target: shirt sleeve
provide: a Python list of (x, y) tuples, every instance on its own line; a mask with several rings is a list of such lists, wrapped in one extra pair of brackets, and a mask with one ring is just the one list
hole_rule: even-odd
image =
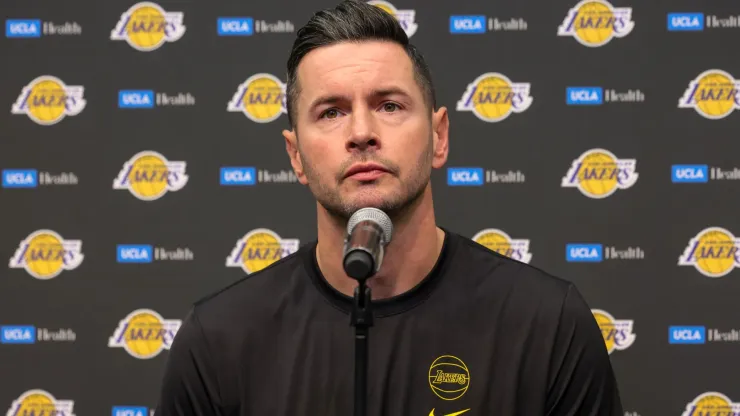
[(215, 369), (212, 363), (205, 336), (196, 314), (194, 307), (184, 320), (171, 346), (165, 367), (159, 399), (155, 412), (156, 416), (221, 416), (222, 413), (218, 405), (219, 394)]
[(589, 307), (575, 286), (570, 285), (563, 304), (549, 370), (550, 377), (547, 401), (547, 416), (624, 416), (618, 387), (601, 331)]

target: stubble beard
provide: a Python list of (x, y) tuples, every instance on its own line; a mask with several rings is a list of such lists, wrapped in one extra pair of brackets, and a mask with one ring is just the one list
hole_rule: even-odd
[[(420, 154), (407, 179), (401, 182), (401, 189), (383, 198), (378, 203), (367, 203), (351, 201), (341, 195), (339, 189), (345, 179), (340, 176), (332, 178), (334, 187), (328, 184), (326, 179), (317, 173), (310, 161), (303, 159), (303, 167), (310, 189), (317, 201), (337, 222), (346, 223), (352, 215), (361, 208), (372, 207), (383, 211), (394, 221), (405, 216), (416, 204), (422, 197), (430, 180), (432, 153), (432, 141), (430, 137), (428, 145)], [(396, 166), (380, 158), (375, 157), (370, 151), (348, 161), (345, 165), (361, 162), (376, 161), (390, 168), (392, 172), (387, 174), (398, 177), (398, 170)], [(356, 192), (378, 192), (373, 188), (379, 186), (373, 183), (367, 183), (358, 186), (371, 188), (366, 190), (361, 189)]]

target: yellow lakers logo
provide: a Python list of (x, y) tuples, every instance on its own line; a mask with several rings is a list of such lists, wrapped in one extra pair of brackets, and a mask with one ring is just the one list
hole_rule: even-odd
[(111, 32), (110, 40), (125, 41), (132, 47), (140, 51), (152, 51), (159, 48), (166, 42), (174, 42), (181, 38), (185, 32), (186, 28), (183, 24), (184, 13), (180, 12), (168, 12), (156, 3), (148, 2), (139, 2), (123, 13), (115, 28)]
[(17, 399), (13, 401), (10, 408), (7, 413), (8, 416), (31, 416), (35, 415), (42, 416), (48, 415), (71, 416), (75, 416), (73, 413), (74, 401), (70, 400), (59, 400), (46, 391), (38, 389), (34, 389), (25, 392)]
[(9, 268), (23, 268), (32, 276), (41, 280), (49, 280), (59, 275), (62, 271), (75, 269), (82, 263), (84, 256), (81, 251), (82, 242), (78, 240), (65, 240), (57, 233), (51, 230), (43, 229), (32, 233), (20, 243), (9, 263)]
[(740, 110), (740, 80), (736, 80), (728, 73), (724, 71), (716, 69), (712, 69), (701, 73), (690, 83), (684, 94), (679, 100), (678, 108), (693, 108), (697, 113), (706, 118), (714, 120), (726, 117), (735, 110)]
[(269, 266), (275, 262), (297, 251), (299, 247), (299, 239), (287, 239), (281, 238), (277, 233), (268, 229), (260, 228), (251, 231), (237, 241), (231, 253), (226, 259), (226, 267), (241, 267), (247, 274), (259, 271)]
[(484, 246), (489, 249), (507, 257), (526, 263), (531, 261), (532, 255), (529, 251), (529, 247), (530, 243), (528, 239), (513, 239), (506, 233), (498, 229), (491, 228), (482, 230), (473, 236), (472, 240)]
[(429, 369), (429, 384), (433, 392), (440, 398), (444, 400), (454, 400), (463, 396), (467, 391), (470, 386), (470, 371), (462, 360), (454, 356), (448, 355), (443, 355), (434, 360)]
[(232, 112), (242, 112), (251, 120), (258, 123), (268, 123), (274, 121), (282, 114), (287, 114), (286, 99), (286, 85), (273, 75), (264, 73), (260, 73), (252, 76), (239, 86), (231, 101), (227, 103), (227, 111)]
[(614, 154), (607, 150), (598, 148), (589, 150), (580, 155), (572, 164), (566, 175), (562, 177), (561, 186), (576, 188), (585, 196), (596, 199), (602, 199), (611, 195), (619, 189), (628, 189), (635, 184), (639, 176), (636, 170), (636, 159), (618, 159)]
[(366, 2), (379, 8), (390, 14), (396, 18), (406, 34), (410, 38), (415, 34), (418, 28), (418, 24), (415, 23), (415, 10), (399, 10), (392, 4), (386, 1), (380, 0), (373, 0)]
[(574, 7), (570, 9), (557, 31), (558, 36), (572, 36), (581, 44), (588, 47), (599, 47), (608, 43), (614, 38), (621, 38), (627, 36), (633, 29), (635, 24), (632, 20), (632, 9), (628, 7), (614, 7), (608, 2), (604, 0), (585, 0), (580, 2)]
[(721, 277), (726, 275), (733, 271), (735, 267), (740, 267), (740, 240), (727, 230), (719, 227), (709, 227), (699, 232), (695, 237), (690, 240), (683, 253), (679, 258), (678, 263), (679, 266), (693, 266), (702, 274), (708, 277), (715, 278)]
[(736, 415), (740, 413), (740, 403), (731, 401), (726, 395), (718, 392), (707, 392), (698, 396), (691, 402), (687, 404), (686, 409), (682, 414), (682, 416)]
[(601, 331), (607, 350), (609, 354), (616, 350), (624, 350), (630, 347), (635, 340), (636, 336), (633, 332), (633, 320), (617, 320), (610, 314), (602, 310), (592, 309), (592, 313)]
[(86, 101), (84, 97), (84, 87), (67, 85), (57, 77), (45, 75), (36, 78), (23, 88), (16, 101), (11, 108), (11, 114), (26, 114), (30, 119), (38, 124), (46, 126), (56, 124), (67, 116), (74, 116), (80, 113), (86, 106)]
[(462, 97), (457, 103), (457, 111), (470, 111), (481, 120), (488, 122), (498, 122), (503, 120), (513, 113), (520, 113), (528, 109), (532, 103), (533, 99), (530, 95), (530, 83), (515, 83), (503, 74), (490, 72), (483, 74), (470, 83)]
[(181, 325), (181, 321), (164, 319), (159, 313), (149, 309), (138, 309), (126, 316), (119, 324), (113, 335), (109, 339), (108, 346), (114, 348), (122, 348), (132, 356), (139, 359), (148, 359), (158, 356), (164, 349), (169, 350), (176, 335)]
[(120, 190), (127, 190), (138, 199), (146, 201), (152, 201), (160, 198), (168, 191), (177, 191), (181, 189), (187, 184), (189, 177), (186, 173), (186, 161), (168, 161), (162, 154), (152, 151), (144, 151), (135, 155), (128, 161), (124, 163), (123, 167), (113, 182), (113, 189)]

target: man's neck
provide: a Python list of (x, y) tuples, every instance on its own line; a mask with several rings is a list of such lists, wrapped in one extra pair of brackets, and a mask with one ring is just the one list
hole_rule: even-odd
[[(372, 289), (372, 299), (381, 299), (399, 295), (415, 287), (432, 270), (440, 254), (444, 240), (444, 232), (436, 226), (430, 188), (427, 188), (418, 203), (404, 219), (394, 226), (394, 231), (391, 243), (387, 246), (381, 268), (375, 276), (368, 280), (368, 286)], [(342, 265), (344, 241), (347, 225), (336, 221), (318, 204), (318, 242), (316, 253), (318, 265), (327, 282), (338, 291), (350, 297), (358, 283), (346, 275)]]

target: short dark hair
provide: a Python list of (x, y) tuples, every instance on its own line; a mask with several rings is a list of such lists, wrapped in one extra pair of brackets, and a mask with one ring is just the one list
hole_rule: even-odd
[(297, 68), (304, 56), (314, 49), (342, 42), (357, 42), (377, 40), (392, 42), (402, 46), (413, 63), (415, 79), (422, 91), (427, 105), (432, 109), (436, 109), (436, 99), (430, 71), (423, 57), (416, 47), (409, 43), (408, 37), (396, 18), (383, 10), (360, 0), (345, 0), (336, 6), (315, 13), (305, 26), (299, 29), (287, 63), (287, 94), (286, 101), (289, 124), (295, 128), (295, 109), (300, 88), (297, 77)]

